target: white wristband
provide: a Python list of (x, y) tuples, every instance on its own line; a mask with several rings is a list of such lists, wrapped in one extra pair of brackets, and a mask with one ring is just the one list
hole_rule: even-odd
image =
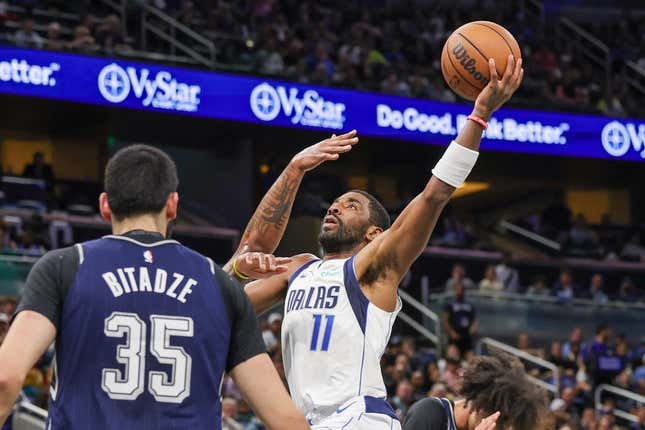
[(453, 140), (446, 150), (442, 157), (437, 163), (431, 173), (444, 182), (458, 189), (467, 178), (475, 164), (478, 158), (479, 152), (467, 148), (459, 144)]

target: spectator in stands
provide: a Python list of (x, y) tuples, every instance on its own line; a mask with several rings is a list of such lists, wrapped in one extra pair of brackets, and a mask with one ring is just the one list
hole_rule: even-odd
[(586, 363), (593, 381), (594, 387), (604, 383), (611, 384), (612, 380), (616, 376), (623, 370), (624, 366), (623, 362), (620, 358), (616, 356), (615, 352), (610, 343), (611, 333), (611, 329), (608, 324), (602, 323), (597, 327), (594, 339), (589, 349)]
[(458, 392), (460, 381), (461, 383), (461, 367), (462, 363), (459, 359), (452, 357), (447, 357), (445, 368), (441, 374), (441, 380), (446, 386), (448, 390), (454, 393)]
[(122, 35), (121, 22), (118, 16), (114, 15), (108, 15), (103, 21), (102, 25), (97, 30), (97, 42), (105, 51), (110, 52), (127, 48)]
[(236, 399), (230, 398), (224, 398), (222, 401), (222, 430), (244, 430), (244, 426), (236, 421), (238, 413), (238, 403)]
[(46, 163), (45, 162), (44, 154), (41, 152), (36, 152), (33, 156), (33, 160), (31, 164), (26, 165), (23, 171), (23, 177), (44, 180), (48, 190), (52, 190), (54, 179), (54, 175), (53, 170), (51, 165)]
[(472, 346), (473, 338), (477, 331), (478, 323), (474, 306), (466, 301), (465, 294), (465, 286), (461, 280), (455, 282), (453, 286), (455, 294), (455, 298), (451, 301), (445, 304), (442, 317), (443, 326), (446, 331), (451, 342), (457, 346), (462, 356), (472, 353)]
[(561, 392), (560, 398), (553, 400), (550, 406), (551, 411), (553, 412), (556, 418), (556, 425), (562, 425), (568, 424), (576, 428), (579, 422), (579, 415), (576, 407), (574, 403), (575, 397), (575, 389), (571, 387), (565, 387)]
[(573, 299), (575, 294), (575, 290), (571, 271), (569, 269), (565, 269), (561, 271), (558, 281), (554, 285), (552, 294), (558, 298), (562, 302), (567, 302)]
[(0, 313), (12, 317), (16, 310), (17, 306), (17, 302), (16, 298), (7, 296), (8, 297), (0, 297)]
[(476, 287), (475, 283), (470, 278), (466, 276), (466, 270), (464, 264), (457, 263), (453, 265), (451, 278), (446, 281), (445, 288), (446, 292), (451, 292), (455, 291), (455, 285), (459, 283), (467, 289), (475, 289)]
[(603, 290), (604, 286), (604, 279), (602, 275), (597, 273), (591, 277), (589, 291), (588, 296), (594, 303), (603, 305), (608, 303), (609, 299)]
[(14, 36), (15, 44), (18, 46), (26, 48), (34, 48), (41, 49), (44, 43), (43, 39), (34, 29), (34, 19), (28, 16), (22, 22), (21, 29), (16, 32)]
[(496, 271), (497, 277), (502, 284), (505, 291), (514, 293), (519, 292), (520, 288), (520, 284), (519, 275), (518, 271), (514, 268), (510, 266), (510, 261), (511, 257), (509, 253), (505, 253), (501, 263), (497, 265), (495, 269)]
[(83, 25), (77, 25), (74, 30), (74, 39), (67, 44), (68, 49), (84, 53), (90, 53), (98, 50), (99, 48), (95, 41), (94, 37), (92, 37), (89, 29)]
[(628, 241), (623, 248), (620, 256), (624, 259), (632, 261), (638, 261), (645, 262), (645, 247), (641, 243), (641, 239), (640, 234), (637, 232), (630, 236)]
[(484, 278), (480, 281), (479, 286), (479, 290), (486, 291), (499, 292), (503, 290), (503, 286), (501, 282), (497, 278), (497, 274), (494, 265), (488, 265), (485, 271)]
[(262, 331), (262, 335), (266, 346), (268, 351), (271, 352), (277, 350), (280, 344), (281, 335), (282, 315), (276, 312), (269, 315), (267, 322), (268, 322), (268, 328)]
[[(635, 414), (637, 418), (637, 422), (631, 423), (629, 429), (632, 430), (641, 430), (645, 429), (645, 405), (639, 405), (641, 406), (637, 409)], [(645, 67), (642, 68), (645, 69)]]
[(413, 402), (414, 402), (426, 396), (427, 389), (425, 383), (424, 372), (417, 370), (411, 374), (410, 382), (412, 386), (413, 390)]
[(578, 214), (572, 227), (569, 232), (569, 245), (576, 248), (593, 247), (597, 246), (598, 239), (594, 231), (590, 229), (584, 215), (582, 214)]
[(432, 359), (434, 360), (429, 361), (426, 367), (424, 376), (425, 382), (425, 391), (430, 390), (432, 386), (436, 383), (440, 381), (440, 371), (436, 360)]
[(12, 240), (11, 240), (9, 227), (4, 220), (0, 219), (0, 252), (4, 250), (15, 250), (17, 247), (16, 243)]
[(630, 303), (638, 301), (640, 297), (636, 289), (632, 279), (630, 277), (626, 277), (622, 280), (621, 284), (617, 299), (624, 302)]
[(45, 49), (62, 51), (65, 45), (60, 33), (61, 29), (59, 22), (53, 22), (48, 25), (47, 37), (45, 44)]
[(90, 36), (94, 37), (96, 31), (97, 21), (96, 16), (92, 13), (91, 12), (84, 15), (83, 16), (80, 25), (81, 25), (88, 29)]
[(443, 234), (440, 241), (440, 245), (459, 248), (467, 247), (468, 242), (468, 233), (464, 224), (456, 218), (452, 216), (445, 216), (443, 219)]
[(386, 78), (381, 82), (380, 88), (382, 92), (389, 94), (397, 95), (402, 96), (410, 96), (410, 88), (408, 84), (403, 80), (401, 80), (396, 72), (392, 70), (388, 74)]
[(536, 72), (543, 72), (548, 74), (554, 72), (558, 67), (557, 59), (555, 55), (548, 46), (544, 40), (540, 40), (538, 43), (538, 48), (534, 52), (531, 57), (532, 64)]
[(537, 297), (538, 296), (547, 296), (551, 294), (546, 284), (546, 277), (543, 275), (537, 275), (534, 279), (532, 283), (527, 290), (526, 293), (527, 296)]
[(404, 379), (398, 383), (396, 390), (396, 394), (390, 401), (392, 406), (400, 420), (406, 415), (407, 411), (414, 401), (415, 400), (414, 395), (413, 386), (408, 379)]
[(259, 64), (259, 72), (268, 75), (280, 75), (284, 69), (284, 61), (280, 52), (277, 46), (277, 40), (273, 37), (271, 37), (266, 40), (264, 47), (257, 52), (257, 60)]
[(591, 408), (584, 408), (580, 422), (580, 426), (581, 430), (595, 430), (597, 425), (595, 413), (595, 410)]
[(562, 351), (563, 356), (568, 357), (566, 358), (575, 362), (578, 360), (579, 356), (581, 350), (586, 349), (586, 345), (583, 342), (583, 330), (579, 327), (574, 327), (571, 332), (568, 341), (563, 344)]
[(517, 349), (532, 355), (542, 358), (544, 358), (544, 350), (540, 348), (532, 348), (530, 345), (530, 339), (528, 333), (523, 332), (518, 335), (517, 344)]

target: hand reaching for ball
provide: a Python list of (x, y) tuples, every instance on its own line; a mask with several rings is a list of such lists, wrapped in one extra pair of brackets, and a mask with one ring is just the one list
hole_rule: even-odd
[(522, 59), (518, 59), (517, 64), (513, 55), (509, 55), (506, 69), (501, 79), (497, 73), (495, 62), (492, 58), (489, 61), (490, 78), (489, 82), (479, 95), (475, 101), (474, 114), (487, 121), (490, 119), (491, 115), (510, 99), (513, 94), (519, 87), (523, 78), (524, 70), (522, 67)]

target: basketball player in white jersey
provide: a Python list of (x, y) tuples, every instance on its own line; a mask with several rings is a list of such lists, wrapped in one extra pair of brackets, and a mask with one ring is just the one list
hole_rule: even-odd
[(362, 191), (350, 191), (335, 200), (324, 218), (319, 239), (324, 252), (323, 260), (311, 254), (295, 255), (284, 273), (247, 284), (246, 290), (258, 313), (285, 298), (282, 340), (284, 367), (292, 397), (315, 429), (350, 430), (400, 429), (401, 425), (385, 400), (386, 392), (380, 368), (380, 359), (388, 342), (392, 326), (401, 306), (397, 290), (400, 281), (411, 265), (425, 248), (439, 216), (455, 189), (462, 184), (475, 164), (482, 134), (491, 115), (508, 100), (519, 86), (523, 75), (522, 63), (510, 57), (502, 79), (497, 75), (494, 62), (489, 63), (491, 80), (478, 97), (468, 121), (432, 171), (433, 175), (422, 192), (410, 203), (391, 226), (387, 212), (375, 198)]

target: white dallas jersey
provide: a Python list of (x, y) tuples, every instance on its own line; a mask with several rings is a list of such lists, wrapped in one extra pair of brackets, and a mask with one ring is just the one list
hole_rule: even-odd
[(380, 367), (380, 359), (387, 346), (394, 321), (401, 308), (400, 298), (394, 312), (387, 312), (370, 303), (361, 290), (354, 269), (354, 256), (348, 259), (320, 260), (310, 261), (297, 270), (290, 279), (285, 304), (282, 332), (282, 345), (284, 368), (293, 400), (313, 425), (332, 414), (349, 399), (358, 396), (387, 397)]

